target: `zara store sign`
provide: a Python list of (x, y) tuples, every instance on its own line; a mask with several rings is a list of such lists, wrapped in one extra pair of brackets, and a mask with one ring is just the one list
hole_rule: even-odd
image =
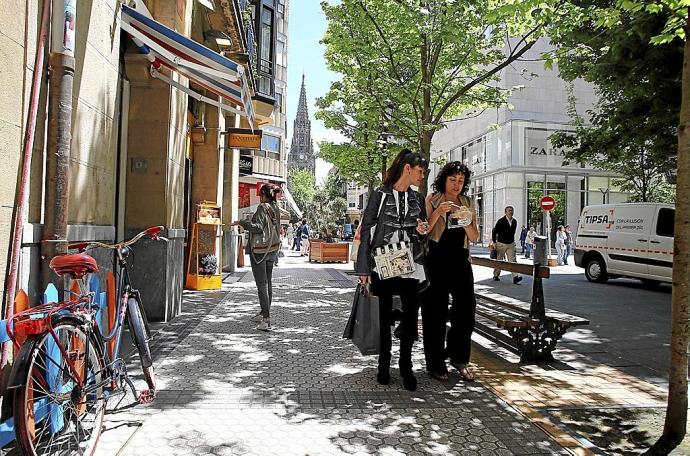
[(549, 136), (557, 131), (538, 128), (525, 128), (525, 164), (529, 166), (548, 167), (559, 168), (563, 166), (563, 158), (565, 154), (564, 150), (553, 146), (549, 140)]

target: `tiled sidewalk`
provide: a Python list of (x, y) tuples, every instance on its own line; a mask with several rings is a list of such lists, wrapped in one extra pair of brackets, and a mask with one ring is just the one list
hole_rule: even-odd
[(259, 308), (251, 272), (218, 294), (185, 294), (185, 314), (163, 328), (154, 342), (155, 367), (160, 392), (156, 402), (148, 406), (122, 407), (109, 416), (98, 454), (106, 455), (235, 454), (272, 455), (363, 454), (477, 454), (496, 455), (527, 454), (571, 454), (480, 382), (463, 384), (455, 374), (445, 385), (424, 375), (420, 342), (414, 353), (419, 389), (414, 394), (404, 390), (395, 367), (391, 386), (379, 386), (375, 380), (375, 357), (361, 357), (349, 341), (341, 339), (354, 288), (351, 278), (330, 267), (285, 267), (283, 259), (274, 274), (273, 332), (258, 333), (249, 319)]

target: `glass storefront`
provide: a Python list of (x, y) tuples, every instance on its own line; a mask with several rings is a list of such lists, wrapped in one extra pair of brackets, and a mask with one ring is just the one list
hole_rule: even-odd
[(498, 219), (504, 215), (504, 207), (513, 205), (519, 228), (533, 226), (539, 234), (546, 235), (546, 223), (542, 210), (539, 205), (541, 198), (546, 195), (552, 196), (556, 202), (556, 207), (551, 211), (551, 238), (555, 240), (555, 230), (558, 225), (570, 225), (574, 232), (582, 208), (589, 204), (601, 204), (605, 197), (607, 203), (627, 202), (627, 195), (614, 185), (614, 177), (589, 176), (582, 174), (555, 174), (543, 172), (537, 173), (526, 171), (518, 173), (512, 171), (479, 178), (473, 180), (470, 195), (475, 199), (478, 215), (479, 229), (482, 234), (480, 242), (486, 243), (490, 242), (492, 229)]

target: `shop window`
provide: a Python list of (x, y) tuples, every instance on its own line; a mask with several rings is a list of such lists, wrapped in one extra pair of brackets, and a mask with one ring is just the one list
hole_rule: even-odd
[(280, 152), (281, 139), (279, 137), (267, 134), (263, 134), (262, 138), (261, 145), (262, 150), (269, 152), (278, 153)]

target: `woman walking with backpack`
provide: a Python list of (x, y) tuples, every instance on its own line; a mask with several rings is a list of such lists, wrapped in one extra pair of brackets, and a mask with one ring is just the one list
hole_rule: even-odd
[(261, 311), (251, 319), (259, 323), (256, 330), (267, 331), (271, 329), (270, 316), (270, 309), (272, 301), (272, 271), (277, 260), (280, 247), (280, 213), (276, 201), (281, 189), (270, 184), (263, 184), (260, 190), (260, 203), (251, 220), (234, 221), (232, 225), (239, 225), (249, 232), (249, 239), (250, 259), (252, 271), (257, 287)]
[[(361, 236), (356, 267), (362, 285), (371, 284), (371, 293), (379, 298), (380, 338), (377, 379), (378, 383), (385, 385), (390, 383), (392, 307), (392, 295), (399, 295), (402, 301), (403, 313), (400, 328), (400, 351), (399, 366), (404, 388), (412, 391), (416, 390), (417, 380), (413, 372), (411, 354), (413, 344), (418, 338), (419, 281), (424, 279), (422, 264), (424, 260), (422, 242), (427, 230), (425, 207), (421, 195), (412, 189), (411, 185), (419, 186), (423, 180), (427, 167), (427, 162), (421, 154), (404, 149), (398, 155), (385, 173), (382, 186), (373, 193), (364, 212), (361, 225)], [(396, 275), (387, 270), (374, 270), (375, 254), (380, 247), (399, 248), (402, 241), (411, 247), (411, 258), (407, 258), (408, 263), (421, 263), (412, 274)]]

